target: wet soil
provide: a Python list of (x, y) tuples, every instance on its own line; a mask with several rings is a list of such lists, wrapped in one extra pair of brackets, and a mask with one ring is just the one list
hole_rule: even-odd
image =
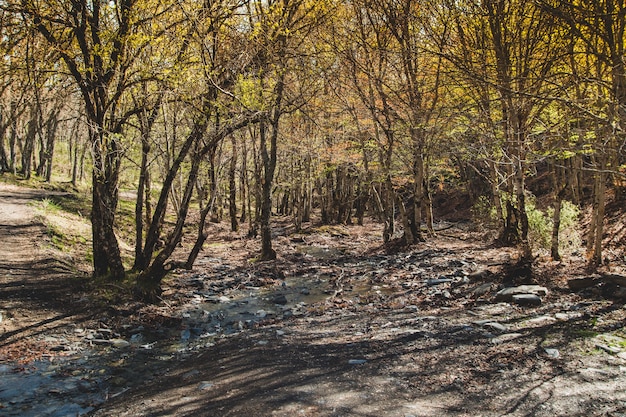
[[(572, 256), (562, 263), (538, 262), (531, 280), (549, 289), (541, 304), (527, 307), (494, 300), (503, 283), (521, 284), (522, 277), (511, 276), (517, 253), (511, 249), (493, 247), (465, 223), (439, 224), (440, 234), (410, 249), (381, 245), (379, 226), (317, 227), (310, 225), (299, 234), (277, 221), (275, 244), (280, 258), (272, 263), (255, 262), (257, 243), (212, 224), (212, 237), (193, 271), (179, 271), (165, 281), (162, 304), (145, 306), (126, 299), (98, 309), (85, 276), (69, 268), (63, 256), (45, 248), (45, 227), (35, 221), (27, 201), (46, 197), (42, 192), (0, 185), (0, 241), (8, 243), (0, 246), (0, 331), (0, 415), (49, 416), (78, 415), (109, 416), (430, 416), (434, 415), (529, 416), (626, 416), (626, 340), (624, 303), (599, 287), (573, 292), (566, 288), (568, 278), (585, 276), (582, 260)], [(614, 265), (612, 273), (625, 273)]]

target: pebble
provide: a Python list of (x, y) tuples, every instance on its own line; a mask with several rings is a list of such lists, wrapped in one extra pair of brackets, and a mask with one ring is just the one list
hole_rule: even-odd
[(353, 365), (359, 365), (364, 364), (368, 361), (365, 359), (350, 359), (349, 361), (348, 359), (348, 364)]

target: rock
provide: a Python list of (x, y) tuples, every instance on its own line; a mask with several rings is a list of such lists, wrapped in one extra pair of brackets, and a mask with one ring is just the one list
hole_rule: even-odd
[(307, 288), (303, 288), (300, 290), (300, 294), (305, 295), (310, 295), (310, 290)]
[(429, 286), (433, 286), (440, 285), (445, 283), (449, 283), (453, 281), (453, 279), (447, 278), (439, 278), (435, 279), (429, 279), (425, 282)]
[(191, 380), (193, 379), (200, 374), (200, 371), (196, 369), (193, 370), (188, 372), (182, 375), (182, 379), (185, 380)]
[(198, 389), (201, 390), (208, 390), (212, 388), (215, 384), (211, 382), (207, 381), (203, 381), (198, 384)]
[(602, 276), (602, 280), (606, 282), (615, 284), (620, 286), (621, 287), (626, 287), (626, 276), (614, 274), (610, 274)]
[(350, 359), (348, 362), (348, 364), (353, 365), (359, 365), (364, 364), (368, 361), (365, 359)]
[(541, 305), (542, 302), (540, 296), (533, 294), (517, 294), (512, 296), (512, 301), (516, 304), (523, 306), (532, 306)]
[(227, 303), (231, 302), (230, 298), (229, 298), (225, 296), (220, 296), (218, 299), (219, 303)]
[(491, 283), (484, 283), (477, 287), (472, 291), (473, 295), (477, 297), (481, 296), (491, 291), (493, 284)]
[(521, 333), (507, 333), (491, 339), (491, 343), (496, 344), (502, 343), (516, 339), (523, 336)]
[(613, 294), (614, 297), (620, 299), (626, 299), (626, 287), (620, 287), (616, 289)]
[(544, 296), (548, 294), (547, 288), (541, 286), (535, 285), (520, 285), (522, 286), (511, 287), (505, 288), (497, 292), (495, 296), (495, 301), (511, 301), (514, 295), (525, 294), (532, 294), (538, 296)]
[(539, 316), (528, 320), (527, 321), (526, 323), (534, 325), (546, 325), (551, 324), (557, 321), (557, 319), (553, 317), (544, 315), (543, 316)]
[(604, 351), (607, 353), (612, 354), (617, 354), (621, 352), (621, 349), (616, 347), (606, 345), (597, 343), (595, 346), (595, 347)]
[(267, 312), (266, 311), (261, 309), (262, 310), (258, 310), (255, 314), (256, 317), (261, 318), (265, 318), (267, 316)]
[(477, 281), (482, 280), (492, 275), (493, 274), (490, 270), (486, 269), (480, 269), (478, 270), (473, 272), (468, 275), (468, 278), (473, 281)]
[(507, 331), (508, 329), (507, 327), (499, 323), (495, 322), (488, 322), (483, 324), (483, 327), (486, 327), (493, 330), (503, 333)]
[(110, 379), (110, 383), (112, 386), (119, 387), (125, 386), (127, 384), (127, 380), (125, 378), (118, 376)]
[(549, 348), (544, 348), (544, 352), (550, 357), (556, 359), (560, 357), (560, 352), (557, 350), (559, 349)]
[(129, 346), (130, 346), (130, 342), (127, 341), (123, 339), (112, 339), (108, 341), (111, 345), (117, 348), (125, 348)]
[(588, 288), (596, 285), (601, 281), (596, 277), (586, 277), (582, 278), (575, 278), (568, 280), (568, 286), (571, 290), (576, 291)]
[(272, 302), (275, 304), (281, 305), (285, 305), (289, 302), (284, 294), (279, 294), (274, 297), (273, 296)]

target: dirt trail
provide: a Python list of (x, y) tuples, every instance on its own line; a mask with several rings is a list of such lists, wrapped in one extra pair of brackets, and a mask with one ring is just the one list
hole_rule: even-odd
[[(47, 248), (46, 227), (36, 219), (33, 204), (55, 193), (47, 191), (27, 189), (0, 183), (0, 309), (4, 317), (0, 325), (0, 354), (3, 349), (16, 350), (21, 345), (28, 344), (32, 336), (65, 326), (72, 321), (80, 320), (84, 313), (73, 304), (74, 290), (80, 282), (59, 259), (53, 250)], [(73, 318), (74, 314), (80, 317)]]
[[(411, 251), (389, 254), (364, 247), (373, 239), (354, 228), (353, 235), (309, 235), (304, 239), (318, 258), (298, 253), (292, 240), (282, 235), (276, 242), (282, 257), (276, 264), (240, 264), (244, 257), (241, 241), (214, 243), (196, 271), (171, 276), (164, 294), (168, 301), (165, 305), (128, 308), (106, 322), (125, 339), (148, 335), (148, 317), (167, 318), (162, 323), (188, 341), (171, 345), (171, 350), (150, 350), (149, 344), (102, 348), (102, 354), (77, 359), (73, 369), (90, 368), (83, 376), (65, 368), (53, 374), (58, 386), (75, 377), (75, 389), (91, 391), (101, 399), (67, 415), (76, 415), (91, 409), (91, 416), (393, 416), (626, 416), (626, 335), (623, 328), (626, 312), (623, 303), (552, 287), (540, 306), (523, 307), (493, 300), (494, 291), (502, 284), (500, 275), (469, 275), (510, 256), (506, 252), (466, 238), (440, 237)], [(30, 202), (45, 197), (47, 193), (0, 185), (0, 309), (2, 313), (0, 349), (6, 360), (55, 353), (41, 350), (46, 335), (89, 329), (94, 313), (77, 288), (83, 281), (67, 271), (56, 255), (44, 248), (45, 226), (37, 223)], [(316, 303), (287, 309), (273, 292), (271, 296), (278, 303), (262, 322), (239, 323), (240, 330), (232, 334), (220, 333), (219, 311), (207, 313), (202, 303), (225, 301), (222, 309), (239, 308), (231, 294), (261, 282), (311, 276), (308, 286), (321, 285), (329, 295)], [(50, 408), (61, 409), (52, 400), (69, 402), (73, 391), (47, 388), (44, 396), (31, 402), (50, 402)], [(106, 365), (116, 371), (104, 383), (91, 379)], [(291, 288), (278, 285), (275, 289), (292, 297)], [(65, 415), (33, 411), (24, 415)], [(486, 294), (478, 296), (477, 288), (486, 288)], [(22, 415), (17, 408), (6, 415)], [(9, 388), (0, 384), (0, 395)], [(278, 270), (279, 279), (269, 278)]]

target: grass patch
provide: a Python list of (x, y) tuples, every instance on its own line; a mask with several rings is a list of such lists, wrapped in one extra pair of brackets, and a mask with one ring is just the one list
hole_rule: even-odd
[(70, 257), (73, 264), (82, 270), (90, 269), (91, 239), (91, 226), (89, 220), (80, 214), (85, 205), (74, 202), (75, 210), (69, 209), (67, 205), (67, 201), (74, 201), (78, 199), (63, 195), (45, 198), (32, 204), (35, 210), (36, 219), (45, 225), (48, 239), (48, 248), (62, 253), (64, 257)]

